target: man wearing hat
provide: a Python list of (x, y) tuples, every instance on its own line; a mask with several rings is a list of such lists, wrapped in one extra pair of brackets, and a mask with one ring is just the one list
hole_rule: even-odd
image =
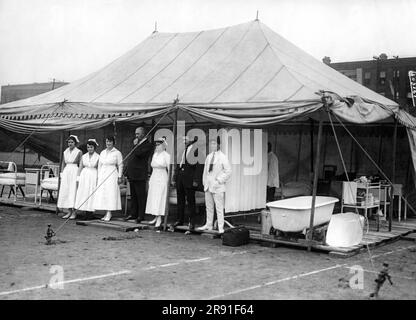
[(146, 198), (147, 198), (146, 191), (146, 183), (148, 176), (148, 160), (153, 150), (153, 146), (147, 138), (145, 128), (143, 127), (138, 127), (135, 132), (135, 138), (133, 142), (135, 148), (128, 161), (126, 170), (125, 172), (130, 185), (131, 203), (130, 213), (124, 220), (128, 220), (134, 219), (136, 223), (140, 223), (145, 218)]
[(177, 207), (177, 220), (174, 225), (174, 227), (184, 224), (185, 208), (186, 201), (188, 203), (190, 215), (189, 218), (189, 228), (194, 230), (195, 224), (194, 220), (196, 212), (195, 197), (195, 192), (201, 183), (199, 183), (197, 165), (197, 161), (193, 161), (189, 161), (193, 158), (195, 160), (198, 156), (198, 149), (196, 146), (197, 137), (196, 136), (192, 142), (187, 135), (182, 138), (185, 146), (182, 154), (180, 163), (178, 165), (176, 172)]

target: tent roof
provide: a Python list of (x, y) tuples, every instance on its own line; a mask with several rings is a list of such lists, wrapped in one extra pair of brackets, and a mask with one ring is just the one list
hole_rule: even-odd
[[(106, 114), (121, 117), (138, 116), (149, 111), (158, 116), (178, 97), (180, 107), (194, 115), (209, 119), (218, 116), (220, 122), (232, 123), (236, 118), (238, 124), (266, 124), (313, 112), (322, 107), (320, 90), (331, 92), (342, 99), (346, 97), (354, 97), (359, 99), (358, 107), (364, 103), (378, 106), (369, 121), (376, 121), (390, 116), (399, 109), (396, 103), (350, 79), (306, 53), (279, 35), (258, 20), (237, 25), (208, 31), (180, 33), (154, 33), (134, 48), (102, 69), (70, 84), (40, 95), (0, 106), (0, 118), (18, 120), (64, 115), (88, 119), (101, 118)], [(339, 114), (354, 122), (365, 122), (357, 110), (339, 110)], [(345, 102), (342, 107), (347, 108)]]

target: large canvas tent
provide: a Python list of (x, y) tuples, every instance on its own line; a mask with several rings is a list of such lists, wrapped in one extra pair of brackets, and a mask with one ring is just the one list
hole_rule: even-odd
[[(23, 134), (36, 133), (28, 142), (45, 148), (49, 139), (57, 139), (47, 133), (73, 130), (92, 130), (112, 124), (149, 122), (168, 112), (176, 113), (177, 119), (184, 119), (188, 125), (202, 122), (210, 122), (230, 128), (261, 128), (285, 121), (294, 121), (308, 117), (319, 119), (326, 117), (322, 98), (324, 94), (332, 97), (331, 111), (346, 122), (361, 124), (398, 120), (409, 129), (409, 137), (413, 135), (416, 121), (393, 101), (368, 89), (317, 60), (279, 35), (259, 21), (250, 22), (215, 30), (181, 33), (167, 33), (155, 32), (134, 48), (102, 69), (58, 89), (34, 97), (5, 104), (0, 106), (0, 126), (5, 131)], [(265, 204), (265, 193), (261, 192), (256, 201), (244, 206), (235, 205), (234, 210), (249, 210)], [(251, 181), (244, 191), (265, 188), (265, 175), (263, 171), (256, 181)], [(247, 182), (241, 181), (239, 191)], [(171, 118), (165, 118), (162, 123), (170, 122)], [(238, 197), (246, 197), (246, 191)]]

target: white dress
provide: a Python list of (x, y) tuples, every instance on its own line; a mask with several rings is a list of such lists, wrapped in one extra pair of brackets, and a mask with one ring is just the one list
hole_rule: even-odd
[(95, 194), (94, 190), (96, 189), (97, 181), (97, 171), (99, 156), (95, 151), (91, 157), (90, 157), (89, 153), (84, 154), (81, 159), (83, 168), (80, 174), (79, 179), (78, 188), (76, 196), (75, 207), (77, 210), (88, 211), (94, 211), (94, 202)]
[(168, 175), (168, 170), (170, 163), (170, 156), (165, 150), (159, 153), (155, 152), (152, 159), (151, 164), (153, 170), (151, 176), (149, 180), (149, 186), (145, 212), (148, 214), (165, 216), (165, 210), (167, 193)]
[(108, 211), (121, 210), (121, 202), (120, 189), (118, 183), (118, 178), (122, 176), (123, 170), (122, 153), (115, 148), (110, 151), (106, 149), (100, 153), (98, 165), (98, 172), (97, 191), (95, 192), (94, 203), (94, 210), (104, 210)]
[(65, 167), (61, 174), (60, 186), (59, 191), (57, 206), (59, 208), (63, 208), (67, 209), (70, 208), (74, 208), (75, 204), (76, 190), (76, 180), (78, 172), (78, 158), (81, 154), (81, 150), (75, 147), (71, 152), (68, 147), (63, 154), (65, 163)]

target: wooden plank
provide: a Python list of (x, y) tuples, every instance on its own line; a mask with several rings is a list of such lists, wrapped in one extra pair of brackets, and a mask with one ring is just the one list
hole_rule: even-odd
[(190, 230), (188, 226), (178, 226), (173, 230), (178, 231), (184, 231), (184, 232), (188, 231), (192, 233), (193, 234), (198, 234), (211, 237), (212, 238), (220, 238), (221, 236), (221, 234), (216, 230), (195, 230), (197, 229)]
[(115, 229), (119, 231), (127, 232), (128, 230), (124, 227), (119, 226), (111, 224), (104, 224), (96, 222), (82, 221), (76, 221), (76, 224), (79, 225), (83, 226), (96, 227), (110, 229)]
[(99, 220), (88, 220), (84, 221), (76, 221), (76, 225), (89, 226), (98, 227), (119, 230), (125, 232), (132, 231), (136, 229), (142, 230), (146, 229), (150, 229), (150, 226), (145, 225), (141, 224), (137, 224), (123, 221), (116, 221), (112, 220), (108, 222), (106, 222)]
[[(307, 240), (303, 239), (302, 240), (304, 241), (293, 241), (277, 239), (273, 239), (256, 234), (250, 234), (250, 239), (267, 242), (279, 244), (289, 246), (293, 246), (297, 247), (308, 248), (308, 244)], [(355, 251), (360, 249), (362, 246), (358, 245), (351, 247), (347, 248), (339, 247), (334, 247), (314, 242), (313, 244), (312, 242), (312, 248), (323, 251), (329, 252), (333, 251), (334, 252), (338, 252), (347, 253)]]
[(364, 237), (370, 238), (383, 239), (387, 239), (394, 238), (400, 236), (400, 234), (395, 235), (393, 234), (381, 234), (383, 233), (378, 234), (374, 233), (375, 234), (367, 233), (362, 236)]
[(401, 239), (409, 241), (416, 241), (416, 233), (411, 233), (407, 235), (401, 237)]

